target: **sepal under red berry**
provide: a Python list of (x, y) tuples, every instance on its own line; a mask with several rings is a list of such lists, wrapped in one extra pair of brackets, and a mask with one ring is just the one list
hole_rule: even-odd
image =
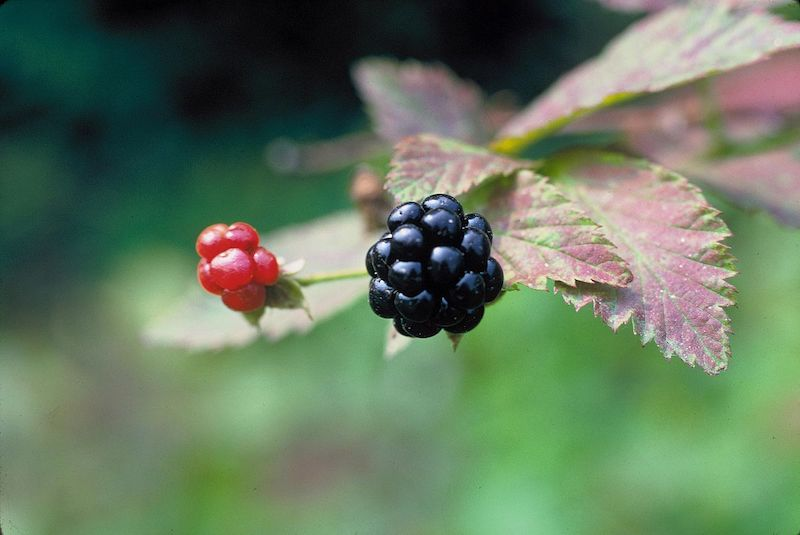
[(287, 309), (301, 309), (305, 311), (310, 320), (312, 318), (310, 309), (301, 285), (294, 279), (290, 277), (281, 277), (274, 285), (265, 287), (266, 291), (266, 299), (268, 308)]

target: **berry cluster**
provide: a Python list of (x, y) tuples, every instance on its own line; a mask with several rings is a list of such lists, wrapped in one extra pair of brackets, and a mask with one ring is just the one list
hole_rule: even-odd
[(366, 257), (366, 267), (372, 278), (369, 291), (369, 302), (373, 311), (380, 317), (393, 318), (395, 327), (401, 335), (418, 338), (426, 338), (436, 335), (442, 328), (451, 333), (464, 333), (476, 327), (483, 317), (485, 304), (497, 298), (503, 286), (503, 271), (498, 262), (491, 256), (492, 229), (485, 218), (478, 214), (465, 215), (459, 201), (448, 195), (436, 194), (428, 197), (420, 203), (412, 202), (403, 203), (392, 210), (387, 220), (388, 230), (369, 250)]
[(196, 250), (201, 257), (197, 267), (198, 281), (205, 290), (215, 295), (220, 295), (224, 304), (234, 311), (249, 312), (260, 309), (265, 305), (266, 293), (265, 286), (275, 285), (280, 275), (277, 259), (271, 252), (259, 245), (259, 235), (253, 227), (245, 223), (238, 222), (229, 226), (222, 224), (211, 225), (200, 233), (196, 242)]

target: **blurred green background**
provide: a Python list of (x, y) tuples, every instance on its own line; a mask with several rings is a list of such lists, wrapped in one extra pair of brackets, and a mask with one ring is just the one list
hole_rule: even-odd
[(736, 236), (730, 241), (739, 260), (739, 307), (731, 311), (735, 330), (731, 369), (716, 379), (676, 362), (666, 363), (652, 345), (642, 349), (628, 327), (614, 335), (586, 310), (577, 314), (551, 294), (523, 291), (506, 297), (454, 354), (443, 337), (420, 342), (390, 363), (381, 358), (385, 325), (362, 302), (307, 335), (230, 351), (197, 354), (142, 346), (141, 327), (184, 292), (196, 266), (193, 244), (197, 231), (214, 221), (246, 220), (265, 231), (348, 207), (348, 171), (305, 177), (275, 175), (264, 163), (264, 146), (279, 135), (312, 142), (368, 127), (347, 75), (351, 61), (371, 53), (442, 61), (491, 92), (510, 87), (526, 102), (560, 74), (598, 51), (603, 43), (633, 20), (582, 0), (500, 1), (489, 4), (413, 1), (272, 2), (11, 0), (0, 7), (0, 247), (0, 524), (7, 535), (61, 534), (440, 533), (796, 533), (800, 528), (800, 309), (797, 303), (800, 234), (717, 201)]

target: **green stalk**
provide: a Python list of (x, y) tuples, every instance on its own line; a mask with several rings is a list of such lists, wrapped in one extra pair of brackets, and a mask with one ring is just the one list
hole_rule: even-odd
[(365, 270), (350, 270), (348, 271), (340, 271), (336, 272), (320, 273), (303, 277), (297, 277), (293, 280), (302, 286), (310, 286), (318, 283), (338, 281), (364, 277), (368, 275)]

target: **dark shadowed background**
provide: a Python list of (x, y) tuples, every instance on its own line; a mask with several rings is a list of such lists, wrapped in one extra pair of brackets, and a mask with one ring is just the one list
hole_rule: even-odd
[(278, 136), (313, 142), (369, 127), (349, 79), (350, 63), (368, 54), (441, 61), (490, 92), (511, 88), (526, 103), (562, 73), (591, 56), (633, 19), (582, 0), (463, 2), (394, 1), (272, 2), (10, 0), (0, 7), (0, 426), (0, 524), (7, 535), (187, 533), (795, 533), (800, 527), (800, 310), (795, 300), (800, 237), (767, 219), (718, 203), (735, 234), (732, 244), (741, 261), (731, 369), (716, 379), (662, 358), (654, 347), (641, 348), (627, 326), (615, 336), (586, 310), (577, 315), (550, 294), (522, 291), (503, 300), (454, 355), (444, 338), (422, 342), (390, 363), (381, 358), (384, 326), (362, 302), (305, 336), (211, 354), (143, 347), (140, 328), (192, 284), (195, 234), (210, 222), (245, 220), (266, 231), (348, 207), (349, 170), (310, 176), (282, 176), (265, 166), (264, 147)]

